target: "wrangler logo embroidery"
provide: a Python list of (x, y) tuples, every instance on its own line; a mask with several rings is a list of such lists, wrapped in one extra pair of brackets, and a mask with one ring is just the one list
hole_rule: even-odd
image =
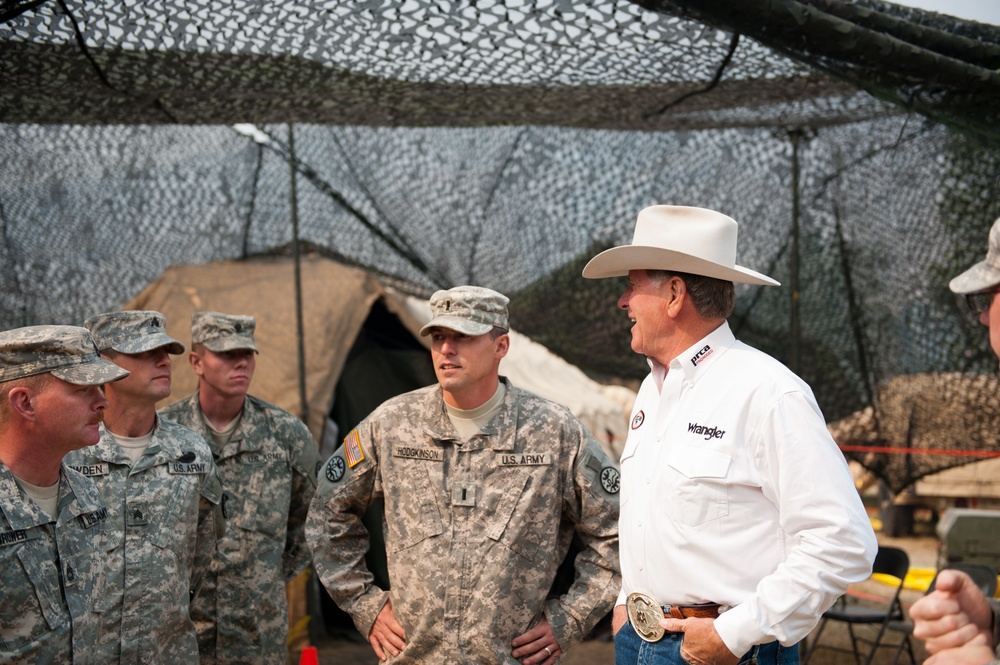
[(706, 441), (715, 438), (720, 439), (724, 436), (725, 432), (717, 427), (708, 427), (694, 423), (689, 423), (688, 428), (688, 432), (696, 434), (703, 435)]

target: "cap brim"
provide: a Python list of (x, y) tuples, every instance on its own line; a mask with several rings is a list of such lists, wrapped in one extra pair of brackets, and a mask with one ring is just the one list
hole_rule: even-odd
[(118, 352), (128, 354), (136, 354), (160, 348), (166, 348), (167, 352), (172, 355), (178, 355), (184, 353), (185, 349), (184, 344), (164, 333), (157, 333), (155, 334), (130, 339), (120, 343), (112, 345), (112, 349)]
[(582, 277), (592, 279), (625, 276), (632, 270), (663, 270), (695, 274), (740, 283), (770, 286), (780, 286), (779, 282), (765, 275), (738, 265), (732, 267), (724, 266), (682, 253), (657, 247), (628, 245), (605, 250), (590, 260), (584, 268)]
[(109, 361), (102, 358), (98, 358), (92, 361), (77, 365), (49, 370), (52, 375), (64, 381), (77, 385), (101, 385), (119, 380), (129, 376), (130, 372)]
[(987, 290), (1000, 284), (1000, 271), (988, 265), (985, 261), (981, 261), (954, 278), (948, 283), (951, 291), (957, 294), (967, 294)]
[(474, 322), (464, 318), (449, 316), (440, 316), (423, 326), (420, 331), (421, 336), (428, 336), (434, 327), (441, 327), (446, 328), (471, 336), (477, 336), (485, 334), (492, 330), (494, 326), (487, 324)]
[(236, 337), (228, 337), (226, 338), (221, 338), (202, 343), (205, 348), (216, 353), (220, 353), (237, 350), (250, 350), (259, 353), (253, 341)]

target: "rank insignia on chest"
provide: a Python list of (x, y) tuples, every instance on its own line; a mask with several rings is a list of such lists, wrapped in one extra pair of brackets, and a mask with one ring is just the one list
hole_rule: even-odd
[(126, 526), (144, 526), (149, 524), (148, 508), (146, 504), (141, 502), (131, 502), (126, 507)]
[(473, 507), (476, 505), (476, 485), (470, 482), (466, 483), (457, 482), (452, 485), (452, 505), (456, 506)]
[(357, 430), (355, 429), (344, 439), (344, 452), (348, 468), (352, 469), (365, 459), (364, 453)]

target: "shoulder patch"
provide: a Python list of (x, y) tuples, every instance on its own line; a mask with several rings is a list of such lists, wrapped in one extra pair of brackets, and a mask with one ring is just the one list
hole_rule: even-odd
[(364, 451), (361, 445), (358, 429), (354, 429), (344, 440), (343, 445), (348, 468), (353, 468), (365, 459)]
[(326, 465), (325, 475), (328, 481), (335, 483), (343, 479), (347, 466), (343, 458), (336, 454), (334, 454), (328, 461)]
[(601, 468), (600, 477), (600, 482), (603, 489), (610, 494), (618, 494), (620, 487), (620, 472), (615, 468), (611, 466)]

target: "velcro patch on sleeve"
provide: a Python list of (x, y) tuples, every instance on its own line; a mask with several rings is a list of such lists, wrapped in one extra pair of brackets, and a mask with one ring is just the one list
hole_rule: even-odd
[(344, 440), (344, 446), (345, 456), (348, 467), (352, 469), (365, 459), (365, 455), (361, 444), (359, 434), (355, 428)]

